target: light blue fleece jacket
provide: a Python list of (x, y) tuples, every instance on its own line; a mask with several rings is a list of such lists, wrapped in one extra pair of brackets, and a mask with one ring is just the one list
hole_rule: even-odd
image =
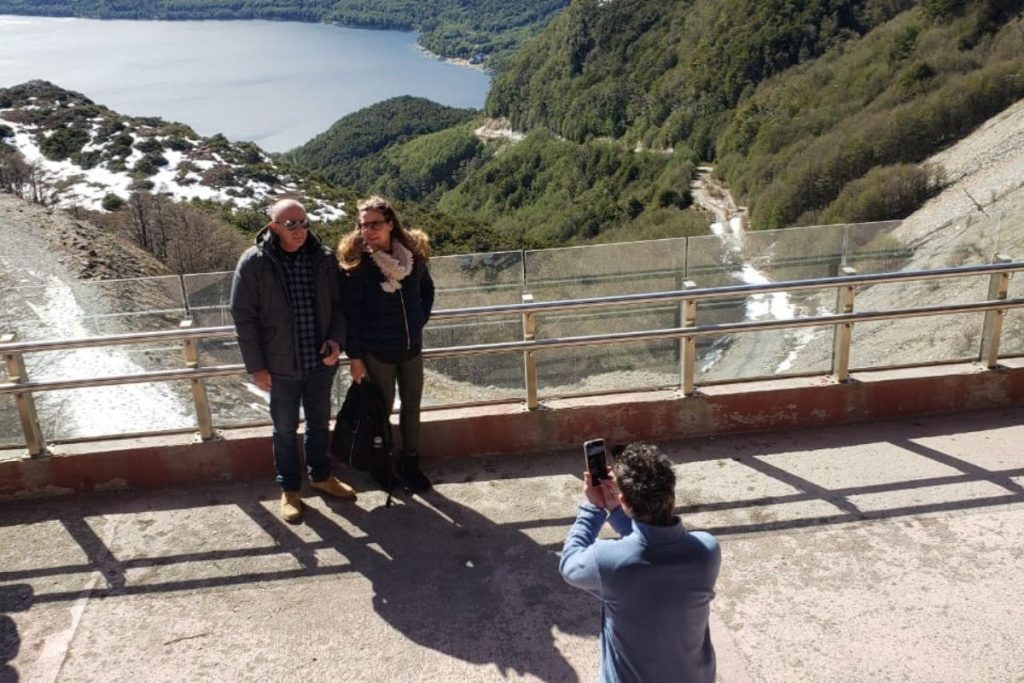
[[(715, 679), (715, 658), (708, 623), (711, 602), (721, 561), (720, 547), (715, 537), (705, 532), (687, 532), (678, 518), (673, 526), (653, 526), (630, 520), (619, 507), (611, 513), (583, 501), (562, 550), (560, 572), (567, 583), (590, 593), (602, 601), (602, 631), (601, 635), (602, 683), (658, 683), (670, 681), (684, 683), (713, 683)], [(605, 520), (623, 538), (596, 540)]]

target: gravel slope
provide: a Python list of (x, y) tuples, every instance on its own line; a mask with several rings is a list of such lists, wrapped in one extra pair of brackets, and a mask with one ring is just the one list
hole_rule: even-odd
[[(904, 221), (890, 236), (915, 250), (903, 270), (921, 270), (991, 262), (993, 254), (1002, 253), (1016, 260), (1024, 260), (1024, 101), (1019, 102), (990, 120), (972, 134), (926, 161), (944, 167), (949, 186)], [(979, 353), (981, 314), (962, 316), (938, 316), (855, 326), (852, 365), (861, 367), (969, 357)], [(865, 311), (984, 300), (989, 278), (969, 277), (943, 283), (912, 283), (900, 286), (882, 285), (858, 291), (854, 310)], [(814, 341), (797, 354), (795, 367), (815, 367), (827, 362), (831, 353), (830, 333), (821, 330)], [(1005, 321), (1001, 347), (1004, 353), (1023, 351), (1024, 313), (1012, 310)], [(1009, 297), (1024, 297), (1020, 276), (1011, 282)]]

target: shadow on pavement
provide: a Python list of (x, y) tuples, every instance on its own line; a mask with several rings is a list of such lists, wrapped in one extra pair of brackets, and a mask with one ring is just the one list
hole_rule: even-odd
[[(595, 636), (598, 623), (596, 603), (582, 598), (565, 585), (557, 571), (557, 555), (513, 527), (498, 525), (473, 510), (434, 491), (421, 496), (403, 497), (397, 506), (366, 509), (342, 504), (333, 505), (335, 511), (367, 534), (366, 539), (343, 539), (336, 547), (352, 562), (352, 570), (372, 581), (374, 609), (389, 625), (415, 643), (470, 663), (493, 663), (501, 673), (531, 674), (547, 681), (577, 681), (577, 675), (554, 646), (553, 630)], [(316, 512), (305, 521), (325, 538), (338, 535), (335, 521)]]
[[(302, 525), (313, 533), (285, 524), (276, 515), (276, 491), (270, 483), (257, 486), (212, 486), (204, 490), (155, 496), (137, 492), (55, 500), (39, 505), (20, 506), (14, 514), (0, 515), (1, 527), (47, 523), (48, 537), (35, 539), (43, 547), (52, 544), (55, 554), (15, 569), (0, 570), (0, 590), (7, 597), (2, 606), (17, 605), (19, 610), (43, 604), (211, 589), (357, 573), (372, 583), (372, 608), (389, 627), (416, 644), (477, 665), (492, 664), (504, 674), (534, 675), (541, 680), (578, 681), (577, 674), (555, 646), (555, 631), (596, 637), (599, 621), (596, 605), (565, 586), (557, 572), (557, 554), (518, 530), (514, 524), (496, 524), (483, 515), (432, 490), (423, 497), (399, 495), (393, 507), (367, 507), (324, 499), (325, 505), (307, 504)], [(119, 541), (102, 532), (104, 517), (145, 527), (148, 519), (165, 513), (189, 515), (211, 506), (209, 532), (167, 548), (185, 552), (157, 553), (143, 546), (122, 559), (114, 553)], [(219, 544), (217, 531), (227, 518), (233, 525), (246, 518), (253, 524), (243, 548)], [(0, 620), (4, 661), (13, 661), (20, 650), (16, 621), (5, 615)], [(254, 560), (255, 571), (203, 576), (202, 568), (239, 559)], [(131, 577), (151, 568), (166, 570), (167, 581), (132, 582)], [(334, 550), (348, 561), (339, 565), (318, 562), (319, 551)], [(5, 664), (1, 670), (13, 682), (17, 674)], [(99, 574), (103, 580), (90, 584), (80, 579)], [(38, 581), (37, 594), (30, 585), (13, 581)], [(222, 516), (226, 507), (236, 511), (230, 518)]]
[[(683, 496), (677, 511), (685, 519), (689, 514), (742, 510), (752, 511), (773, 506), (821, 501), (835, 509), (835, 514), (801, 516), (791, 519), (702, 527), (718, 536), (833, 525), (871, 519), (887, 519), (938, 512), (992, 507), (1024, 502), (1024, 487), (1014, 479), (1024, 476), (1024, 466), (1001, 469), (989, 469), (921, 442), (930, 439), (1016, 427), (1024, 416), (1020, 408), (938, 416), (865, 425), (852, 425), (847, 429), (832, 427), (766, 435), (735, 436), (718, 439), (713, 445), (706, 442), (672, 442), (664, 447), (677, 464), (707, 460), (732, 460), (770, 479), (787, 485), (792, 492), (780, 495), (750, 497), (732, 496), (730, 500), (710, 503), (690, 502)], [(857, 456), (868, 467), (885, 467), (884, 458), (875, 466), (869, 460), (876, 451), (897, 451), (909, 458), (920, 459), (920, 468), (941, 469), (947, 473), (936, 476), (893, 476), (890, 481), (857, 485), (828, 486), (802, 475), (793, 454), (809, 462), (841, 450), (861, 448)], [(855, 502), (857, 498), (883, 494), (902, 494), (892, 500), (913, 501), (914, 493), (928, 489), (979, 483), (991, 484), (991, 495), (959, 498), (952, 492), (934, 501), (864, 509)], [(788, 457), (784, 464), (777, 463), (772, 457), (780, 455)]]
[(13, 668), (12, 663), (19, 653), (21, 641), (15, 621), (8, 613), (28, 609), (32, 602), (32, 588), (26, 584), (0, 585), (0, 683), (16, 683), (19, 679), (17, 671)]

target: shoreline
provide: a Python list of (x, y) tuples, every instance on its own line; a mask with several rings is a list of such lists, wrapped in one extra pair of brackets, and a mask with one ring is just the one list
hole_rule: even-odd
[(417, 42), (415, 46), (416, 51), (426, 57), (434, 60), (477, 71), (493, 77), (493, 73), (483, 64), (473, 64), (467, 59), (463, 58), (445, 57), (432, 52), (421, 45)]

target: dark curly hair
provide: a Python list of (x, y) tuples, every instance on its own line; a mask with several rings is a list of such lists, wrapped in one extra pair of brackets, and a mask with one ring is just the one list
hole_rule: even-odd
[(671, 461), (655, 445), (642, 442), (636, 442), (628, 445), (616, 459), (613, 468), (619, 489), (631, 509), (635, 518), (642, 522), (658, 525), (667, 525), (672, 523), (675, 504), (675, 484), (676, 480)]

